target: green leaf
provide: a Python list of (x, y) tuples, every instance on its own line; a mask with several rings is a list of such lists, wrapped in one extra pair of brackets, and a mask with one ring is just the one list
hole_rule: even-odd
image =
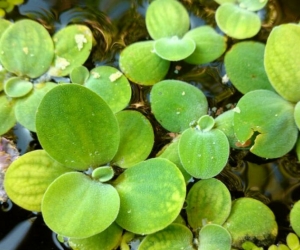
[(246, 9), (250, 11), (257, 11), (263, 8), (264, 8), (268, 1), (269, 0), (238, 0), (239, 4), (240, 7)]
[(67, 166), (79, 170), (84, 170), (91, 166), (96, 167), (108, 162), (113, 158), (117, 151), (120, 138), (118, 124), (114, 114), (102, 98), (95, 93), (85, 87), (75, 84), (60, 84), (48, 92), (42, 100), (38, 108), (36, 119), (36, 129), (39, 140), (42, 146), (53, 158)]
[(201, 117), (200, 118), (197, 122), (198, 128), (203, 132), (207, 132), (211, 130), (214, 126), (215, 125), (215, 121), (214, 118), (208, 115), (205, 115)]
[(4, 93), (0, 93), (0, 135), (4, 134), (5, 133), (15, 125), (16, 121), (14, 109), (14, 106), (15, 102), (11, 100), (8, 100), (8, 99)]
[(53, 39), (54, 44), (55, 48), (55, 56), (54, 61), (51, 67), (48, 72), (52, 76), (65, 76), (69, 74), (75, 68), (82, 65), (86, 61), (90, 54), (92, 48), (92, 44), (93, 36), (91, 30), (87, 26), (81, 25), (70, 25), (60, 30), (54, 34)]
[(110, 166), (101, 166), (103, 167), (99, 167), (93, 170), (92, 175), (93, 178), (100, 181), (101, 182), (106, 182), (110, 180), (114, 177), (114, 171), (112, 167)]
[(298, 70), (298, 66), (300, 63), (300, 47), (297, 45), (300, 41), (300, 26), (297, 24), (293, 24), (283, 24), (279, 26), (274, 27), (271, 32), (269, 36), (266, 44), (265, 57), (265, 66), (266, 72), (271, 83), (277, 92), (283, 97), (288, 100), (292, 102), (296, 102), (300, 101), (299, 83), (300, 79), (300, 71)]
[(45, 192), (48, 187), (56, 178), (65, 173), (71, 171), (71, 170), (65, 167), (51, 158), (49, 156), (44, 150), (36, 150), (28, 153), (22, 156), (13, 162), (8, 169), (5, 175), (5, 179), (4, 183), (5, 189), (10, 199), (19, 206), (25, 209), (33, 211), (41, 211), (41, 204), (43, 196)]
[(237, 137), (241, 144), (243, 144), (254, 136), (254, 144), (249, 150), (260, 157), (271, 158), (275, 158), (283, 156), (293, 148), (296, 142), (298, 134), (298, 129), (294, 120), (294, 105), (291, 103), (285, 100), (274, 92), (266, 90), (254, 90), (244, 95), (239, 101), (235, 109), (234, 120), (234, 130)]
[(230, 234), (226, 229), (219, 225), (213, 224), (208, 224), (201, 229), (199, 233), (199, 245), (198, 250), (217, 250), (215, 249), (229, 250), (231, 249), (231, 245), (232, 239)]
[(193, 53), (196, 47), (195, 43), (192, 39), (188, 38), (179, 39), (177, 36), (174, 36), (170, 38), (161, 38), (155, 41), (154, 46), (155, 53), (162, 58), (166, 60), (173, 61), (177, 61), (185, 59)]
[(227, 75), (233, 84), (240, 92), (244, 94), (250, 91), (258, 89), (266, 89), (274, 91), (274, 90), (268, 79), (267, 75), (264, 68), (264, 59), (265, 45), (261, 43), (252, 41), (247, 41), (243, 42), (240, 42), (232, 46), (232, 48), (226, 53), (224, 61)]
[(291, 250), (295, 250), (300, 246), (299, 241), (299, 239), (296, 234), (292, 233), (289, 233), (286, 238), (287, 245), (288, 245)]
[(152, 149), (154, 142), (154, 134), (153, 129), (151, 124), (146, 117), (137, 111), (129, 110), (125, 110), (127, 111), (122, 111), (116, 114), (116, 117), (118, 121), (120, 130), (120, 141), (118, 150), (116, 154), (112, 160), (112, 163), (118, 166), (123, 168), (127, 168), (132, 166), (146, 159), (150, 153)]
[(261, 27), (261, 22), (259, 16), (255, 13), (239, 7), (238, 5), (231, 3), (225, 3), (218, 7), (215, 15), (216, 21), (220, 29), (229, 36), (233, 38), (240, 39), (244, 39), (252, 37), (256, 35), (259, 31)]
[(109, 227), (116, 218), (119, 211), (120, 199), (116, 190), (111, 185), (102, 183), (94, 180), (82, 173), (76, 172), (64, 174), (57, 178), (48, 188), (42, 200), (42, 214), (45, 222), (50, 229), (58, 234), (66, 237), (83, 238), (90, 237), (103, 231)]
[(4, 90), (7, 95), (7, 96), (15, 98), (17, 97), (21, 97), (26, 95), (32, 90), (33, 86), (34, 85), (30, 82), (20, 77), (11, 77), (6, 81), (4, 86)]
[(216, 2), (221, 5), (221, 4), (228, 3), (234, 3), (237, 1), (235, 0), (213, 0)]
[(11, 25), (12, 25), (12, 22), (9, 21), (5, 19), (1, 18), (0, 19), (0, 39), (2, 35), (7, 28)]
[(170, 62), (159, 57), (154, 51), (154, 41), (144, 41), (142, 42), (138, 42), (130, 45), (123, 50), (120, 55), (119, 64), (120, 68), (127, 78), (132, 81), (138, 84), (145, 85), (152, 85), (158, 82), (164, 78), (169, 70)]
[(187, 172), (191, 175), (196, 178), (207, 179), (215, 176), (221, 172), (225, 166), (227, 162), (229, 155), (229, 144), (226, 135), (221, 131), (217, 129), (213, 129), (207, 132), (203, 132), (197, 128), (190, 128), (184, 131), (180, 138), (179, 145), (179, 155), (183, 166)]
[(300, 235), (300, 201), (297, 201), (293, 206), (290, 212), (290, 222), (293, 230), (299, 237)]
[(190, 226), (195, 230), (197, 230), (206, 225), (211, 223), (216, 224), (222, 225), (226, 220), (230, 214), (231, 206), (231, 196), (229, 191), (225, 185), (220, 181), (216, 179), (212, 178), (211, 179), (201, 180), (194, 184), (190, 190), (187, 196), (187, 205), (186, 209), (188, 221)]
[(300, 130), (300, 101), (295, 105), (294, 112), (294, 119), (299, 130)]
[(192, 233), (186, 226), (178, 224), (172, 224), (160, 231), (146, 236), (143, 240), (139, 246), (138, 250), (147, 250), (168, 249), (176, 249), (193, 250), (193, 235)]
[(186, 188), (184, 179), (180, 171), (174, 164), (167, 160), (162, 158), (154, 158), (139, 163), (129, 168), (119, 176), (113, 184), (119, 193), (121, 202), (120, 211), (116, 221), (120, 226), (128, 231), (138, 234), (149, 234), (161, 230), (173, 222), (180, 213), (185, 198)]
[(164, 38), (176, 36), (180, 38), (188, 31), (190, 24), (189, 16), (187, 11), (181, 3), (177, 1), (173, 0), (156, 0), (151, 3), (148, 8), (146, 14), (146, 26), (149, 33), (151, 37), (155, 40), (162, 38)]
[(278, 231), (278, 227), (273, 212), (264, 204), (260, 201), (254, 199), (252, 198), (244, 197), (235, 200), (232, 205), (232, 209), (230, 214), (223, 226), (228, 230), (232, 237), (232, 246), (235, 247), (240, 248), (243, 242), (247, 241), (256, 242), (260, 242), (260, 246), (268, 246), (273, 243), (277, 235)]
[(207, 114), (208, 104), (206, 98), (202, 91), (195, 87), (184, 82), (176, 80), (164, 80), (154, 85), (151, 91), (150, 95), (150, 99), (152, 111), (157, 121), (166, 129), (172, 132), (181, 132), (188, 128), (189, 128), (191, 122), (195, 122), (203, 115)]
[(112, 67), (108, 66), (100, 66), (91, 70), (90, 75), (88, 79), (85, 84), (86, 87), (92, 90), (100, 96), (107, 103), (114, 113), (116, 113), (120, 111), (126, 107), (130, 101), (131, 95), (131, 87), (126, 77), (118, 70)]
[(109, 227), (102, 232), (93, 236), (87, 238), (81, 239), (69, 238), (68, 242), (70, 246), (73, 250), (109, 250), (116, 249), (121, 239), (123, 229), (116, 224), (117, 223), (112, 223)]
[(72, 83), (76, 83), (82, 85), (86, 82), (89, 77), (89, 73), (88, 69), (84, 66), (80, 66), (73, 68), (71, 72), (70, 73), (70, 78), (72, 82)]
[(42, 83), (34, 84), (33, 89), (34, 90), (30, 92), (30, 94), (22, 98), (18, 98), (16, 101), (15, 110), (15, 115), (18, 122), (23, 126), (32, 131), (36, 132), (36, 124), (35, 126), (36, 118), (36, 113), (39, 105), (42, 99), (50, 89), (54, 88), (57, 85), (51, 82), (45, 82), (47, 83)]
[(186, 57), (185, 61), (191, 64), (203, 64), (211, 62), (220, 57), (225, 51), (227, 46), (225, 41), (227, 40), (224, 36), (219, 34), (211, 27), (206, 25), (200, 27), (192, 29), (184, 35), (184, 39), (188, 38), (194, 40), (196, 47), (195, 51), (187, 58)]
[(0, 41), (0, 60), (3, 66), (9, 71), (19, 76), (27, 76), (31, 78), (36, 78), (46, 72), (50, 66), (54, 55), (54, 48), (52, 40), (46, 29), (40, 24), (34, 21), (24, 19), (14, 23), (7, 28), (2, 35)]

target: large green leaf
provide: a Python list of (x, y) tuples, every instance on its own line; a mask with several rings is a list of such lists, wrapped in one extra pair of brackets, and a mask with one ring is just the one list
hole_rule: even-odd
[(119, 176), (113, 184), (117, 190), (120, 196), (120, 211), (116, 221), (123, 228), (131, 232), (139, 234), (149, 234), (161, 230), (173, 222), (179, 214), (185, 198), (186, 188), (184, 179), (179, 169), (174, 164), (167, 160), (162, 158), (153, 158), (137, 164), (128, 169)]
[(0, 135), (4, 134), (5, 133), (15, 125), (16, 121), (14, 109), (14, 106), (15, 102), (13, 100), (9, 100), (5, 94), (4, 93), (0, 93)]
[(252, 41), (246, 41), (235, 44), (226, 54), (224, 61), (227, 75), (233, 84), (240, 92), (244, 94), (252, 90), (259, 89), (263, 89), (274, 90), (268, 79), (267, 75), (264, 68), (264, 59), (265, 45), (261, 43)]
[(85, 84), (86, 87), (92, 90), (105, 100), (112, 110), (115, 113), (119, 112), (127, 106), (130, 100), (131, 96), (131, 87), (127, 79), (120, 71), (115, 68), (108, 66), (100, 66), (91, 70), (90, 75)]
[(265, 57), (265, 66), (266, 72), (271, 83), (277, 92), (283, 97), (288, 100), (292, 102), (296, 102), (300, 101), (300, 93), (299, 88), (300, 76), (300, 72), (298, 66), (300, 63), (300, 46), (298, 45), (300, 41), (300, 26), (297, 24), (293, 24), (283, 24), (279, 26), (273, 28), (268, 39), (266, 44)]
[(152, 149), (154, 142), (154, 134), (153, 129), (151, 124), (146, 117), (137, 111), (129, 110), (125, 110), (127, 111), (122, 111), (116, 114), (120, 129), (120, 141), (118, 151), (112, 160), (112, 163), (118, 165), (119, 167), (126, 168), (130, 167), (146, 159), (150, 153)]
[(42, 202), (42, 214), (45, 222), (50, 229), (60, 235), (68, 237), (81, 238), (85, 238), (90, 237), (103, 231), (109, 227), (116, 218), (119, 211), (120, 203), (120, 199), (118, 193), (111, 185), (102, 183), (92, 179), (83, 173), (75, 172), (63, 174), (59, 177), (49, 186), (44, 195)]
[(37, 150), (28, 153), (22, 156), (13, 162), (9, 167), (5, 175), (5, 179), (4, 183), (5, 189), (10, 199), (15, 203), (25, 209), (33, 211), (41, 211), (41, 204), (43, 196), (45, 192), (48, 187), (56, 178), (65, 173), (71, 171), (71, 170), (65, 167), (51, 158), (49, 156), (44, 150)]
[(174, 80), (164, 80), (154, 85), (151, 91), (150, 95), (150, 99), (152, 111), (154, 115), (157, 120), (163, 127), (172, 132), (181, 132), (190, 127), (190, 123), (197, 121), (201, 116), (207, 114), (208, 104), (205, 96), (200, 90), (193, 86), (182, 81)]
[(254, 90), (244, 95), (239, 101), (235, 109), (234, 120), (234, 130), (237, 137), (241, 144), (245, 143), (254, 136), (254, 144), (249, 150), (260, 157), (271, 158), (275, 158), (283, 156), (294, 147), (298, 134), (298, 129), (294, 120), (294, 105), (281, 97), (272, 91), (266, 90)]
[(39, 140), (42, 146), (53, 158), (67, 166), (80, 170), (84, 170), (91, 166), (95, 167), (108, 162), (113, 158), (117, 151), (120, 138), (118, 124), (116, 119), (113, 113), (104, 100), (98, 95), (85, 87), (75, 84), (62, 84), (55, 87), (46, 94), (39, 105), (36, 117), (36, 129)]
[(231, 213), (226, 221), (223, 226), (228, 230), (232, 237), (232, 243), (233, 247), (241, 248), (242, 243), (246, 241), (259, 242), (261, 246), (268, 246), (273, 243), (277, 235), (278, 227), (273, 212), (264, 204), (260, 201), (250, 198), (243, 197), (243, 198), (236, 199), (233, 203)]
[(173, 223), (164, 229), (160, 231), (146, 236), (141, 243), (138, 248), (138, 250), (148, 250), (169, 249), (176, 249), (193, 250), (193, 235), (192, 233), (186, 226), (178, 224)]
[(189, 192), (186, 200), (187, 204), (186, 210), (189, 224), (193, 229), (198, 230), (206, 224), (212, 223), (222, 225), (228, 217), (231, 209), (231, 196), (229, 191), (225, 185), (220, 181), (216, 179), (213, 178), (205, 180), (201, 180), (194, 184)]
[(120, 68), (127, 78), (132, 81), (138, 84), (145, 85), (152, 85), (158, 82), (164, 78), (169, 70), (170, 62), (159, 57), (154, 51), (154, 41), (144, 41), (142, 42), (138, 42), (130, 45), (123, 50), (120, 55), (119, 64)]
[(180, 38), (188, 31), (190, 24), (188, 12), (180, 2), (175, 0), (154, 0), (150, 5), (147, 10), (146, 15), (146, 26), (149, 33), (152, 38), (156, 40), (162, 38), (164, 38), (176, 36)]
[(54, 46), (51, 37), (45, 28), (40, 24), (32, 20), (24, 19), (17, 22), (11, 25), (5, 30), (0, 39), (0, 60), (3, 66), (9, 71), (14, 73), (19, 76), (27, 76), (31, 78), (35, 78), (46, 72), (50, 66), (54, 55)]
[(54, 34), (53, 39), (54, 44), (55, 48), (55, 56), (54, 61), (48, 73), (53, 76), (63, 76), (67, 75), (75, 68), (82, 65), (86, 61), (90, 54), (92, 48), (92, 44), (93, 36), (91, 30), (87, 26), (81, 25), (70, 25), (60, 30)]

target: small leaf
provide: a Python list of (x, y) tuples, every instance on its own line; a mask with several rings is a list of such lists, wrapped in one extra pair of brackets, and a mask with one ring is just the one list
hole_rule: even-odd
[(0, 93), (0, 135), (4, 134), (5, 133), (15, 125), (16, 121), (14, 109), (14, 106), (15, 102), (11, 100), (8, 100), (8, 99), (4, 93)]
[(206, 98), (202, 91), (193, 86), (181, 81), (175, 80), (164, 80), (154, 85), (151, 91), (150, 96), (151, 107), (153, 112), (156, 119), (163, 127), (172, 132), (181, 132), (188, 128), (189, 128), (191, 122), (195, 122), (203, 115), (207, 114), (208, 104)]
[(65, 76), (69, 74), (75, 68), (82, 65), (86, 61), (90, 54), (92, 47), (92, 42), (93, 38), (91, 30), (87, 26), (81, 25), (69, 25), (55, 33), (53, 37), (53, 40), (55, 48), (55, 56), (54, 61), (51, 67), (48, 72), (52, 76)]
[(299, 239), (296, 234), (293, 233), (289, 233), (287, 236), (286, 240), (287, 244), (291, 250), (295, 250), (300, 246), (299, 241)]
[(50, 89), (54, 88), (57, 85), (51, 82), (45, 82), (47, 83), (42, 83), (34, 84), (33, 92), (31, 90), (30, 94), (22, 98), (18, 98), (16, 101), (15, 110), (15, 115), (18, 122), (23, 126), (29, 130), (32, 131), (36, 132), (36, 128), (35, 124), (36, 120), (36, 113), (39, 105), (42, 99)]
[(217, 8), (215, 19), (218, 25), (221, 30), (229, 36), (233, 38), (240, 39), (244, 39), (252, 37), (256, 35), (259, 31), (261, 27), (261, 22), (259, 16), (255, 13), (241, 8), (237, 5), (232, 3), (225, 3)]
[(130, 101), (131, 95), (131, 87), (128, 80), (120, 71), (115, 68), (108, 66), (100, 66), (91, 70), (89, 77), (85, 84), (86, 87), (92, 90), (100, 96), (107, 103), (114, 113), (116, 113), (120, 111), (126, 107)]
[(268, 79), (267, 75), (264, 68), (264, 59), (265, 45), (261, 43), (252, 41), (247, 41), (245, 42), (240, 42), (236, 44), (226, 53), (224, 61), (227, 75), (233, 84), (240, 92), (244, 94), (250, 91), (258, 89), (267, 89), (273, 91), (274, 90)]
[(300, 42), (300, 26), (297, 24), (292, 24), (291, 23), (277, 26), (273, 28), (269, 36), (266, 44), (265, 57), (265, 66), (266, 72), (271, 83), (277, 92), (284, 98), (292, 102), (296, 102), (300, 101), (300, 93), (299, 89), (300, 75), (300, 71), (298, 70), (298, 66), (300, 63), (300, 47), (296, 45)]
[(194, 51), (196, 46), (194, 41), (192, 39), (188, 38), (179, 39), (177, 36), (173, 36), (175, 37), (167, 38), (161, 38), (155, 41), (154, 46), (155, 53), (162, 58), (166, 60), (173, 61), (177, 61), (182, 60), (186, 58), (191, 55)]
[(231, 249), (231, 245), (232, 239), (230, 234), (226, 229), (219, 225), (213, 224), (208, 224), (201, 229), (199, 233), (199, 240), (200, 244), (199, 245), (198, 250), (217, 250), (215, 249), (229, 250)]
[[(39, 140), (42, 146), (47, 152), (52, 157), (66, 166), (79, 170), (84, 170), (91, 166), (96, 167), (110, 161), (116, 153), (118, 148), (120, 136), (117, 121), (113, 113), (104, 100), (94, 92), (80, 85), (74, 84), (60, 84), (49, 91), (42, 100), (38, 108), (36, 119), (36, 129)], [(58, 102), (53, 100), (60, 100)]]
[(152, 85), (158, 82), (164, 78), (169, 70), (170, 62), (159, 57), (154, 51), (154, 41), (145, 41), (143, 42), (138, 42), (130, 45), (123, 50), (120, 55), (119, 64), (120, 68), (127, 78), (132, 81), (138, 84), (145, 85)]
[(76, 83), (82, 85), (86, 82), (89, 77), (89, 73), (88, 69), (84, 66), (80, 66), (73, 68), (73, 69), (70, 73), (70, 78), (72, 82), (72, 83)]
[(8, 27), (1, 36), (0, 43), (0, 60), (3, 66), (9, 71), (19, 76), (27, 76), (31, 78), (36, 78), (46, 72), (50, 66), (54, 55), (54, 48), (52, 40), (46, 29), (40, 23), (26, 19), (16, 22)]
[(257, 11), (263, 8), (264, 8), (268, 1), (269, 0), (238, 0), (239, 4), (240, 7), (246, 9), (250, 11)]
[(110, 180), (114, 177), (114, 171), (112, 167), (108, 166), (101, 166), (103, 167), (99, 167), (93, 170), (92, 175), (93, 178), (100, 181), (101, 182), (106, 182)]
[(203, 64), (211, 62), (220, 57), (225, 51), (227, 46), (225, 37), (219, 34), (211, 27), (206, 25), (193, 29), (189, 31), (184, 35), (184, 39), (188, 38), (194, 40), (196, 47), (194, 52), (190, 56), (185, 59), (185, 61), (191, 64)]
[(120, 239), (121, 241), (122, 231), (123, 231), (121, 227), (119, 227), (116, 223), (112, 223), (109, 227), (102, 232), (93, 236), (86, 238), (82, 239), (78, 239), (72, 238), (68, 239), (68, 243), (73, 250), (109, 250), (116, 249), (119, 244)]
[(119, 211), (120, 199), (116, 190), (110, 184), (103, 184), (97, 181), (92, 180), (87, 176), (78, 172), (73, 172), (64, 174), (57, 178), (48, 188), (42, 200), (42, 213), (45, 222), (50, 229), (55, 232), (66, 237), (83, 238), (90, 237), (103, 231), (109, 227), (115, 219)]
[(180, 2), (172, 0), (156, 0), (151, 3), (148, 8), (146, 14), (146, 26), (149, 33), (151, 37), (155, 40), (162, 38), (177, 36), (180, 38), (188, 31), (190, 24), (188, 12)]
[(30, 82), (21, 78), (22, 77), (11, 77), (5, 82), (4, 89), (5, 93), (10, 97), (16, 98), (17, 97), (21, 97), (26, 95), (32, 90), (33, 86), (34, 85)]
[(209, 131), (214, 127), (215, 123), (215, 122), (214, 118), (208, 115), (205, 115), (201, 117), (200, 118), (197, 123), (197, 126), (198, 124), (200, 130), (204, 132), (208, 132)]
[(234, 120), (234, 130), (237, 137), (241, 144), (243, 144), (254, 136), (254, 144), (249, 150), (260, 157), (271, 158), (275, 158), (283, 156), (293, 148), (296, 142), (298, 134), (298, 129), (294, 120), (294, 105), (273, 92), (268, 90), (254, 90), (244, 95), (239, 101), (235, 109)]
[(138, 234), (149, 234), (161, 230), (173, 222), (179, 214), (185, 198), (186, 188), (184, 179), (180, 171), (174, 164), (167, 160), (162, 158), (154, 158), (139, 163), (124, 171), (116, 180), (113, 185), (114, 185), (120, 195), (121, 203), (120, 211), (116, 221), (120, 226), (128, 231)]
[(293, 206), (290, 213), (290, 222), (293, 230), (299, 237), (300, 235), (300, 201), (297, 201)]
[(228, 217), (230, 213), (231, 207), (231, 196), (229, 191), (225, 185), (220, 181), (216, 179), (212, 178), (211, 179), (201, 180), (194, 184), (189, 192), (187, 196), (187, 205), (186, 210), (189, 224), (195, 231), (206, 225), (211, 223), (216, 224), (222, 225)]
[(147, 250), (168, 249), (176, 249), (193, 250), (193, 237), (192, 233), (186, 226), (177, 224), (172, 224), (160, 231), (146, 236), (143, 240), (139, 246), (138, 250)]
[(195, 128), (189, 128), (183, 132), (180, 138), (179, 145), (179, 155), (183, 166), (187, 172), (191, 175), (196, 178), (207, 179), (215, 176), (221, 172), (225, 166), (227, 162), (229, 155), (229, 144), (226, 135), (221, 131), (217, 129), (213, 129), (207, 132), (203, 132)]
[(24, 155), (19, 158), (12, 163), (5, 174), (5, 178), (4, 183), (5, 189), (10, 199), (15, 203), (25, 209), (33, 211), (41, 211), (41, 204), (43, 196), (45, 192), (48, 187), (56, 178), (65, 173), (71, 171), (71, 170), (65, 167), (51, 158), (49, 156), (44, 150), (35, 150)]
[(256, 242), (260, 242), (260, 246), (267, 246), (273, 243), (277, 235), (278, 231), (278, 227), (273, 212), (264, 204), (260, 201), (254, 199), (252, 198), (244, 197), (234, 200), (232, 206), (231, 213), (226, 221), (223, 226), (228, 230), (232, 237), (232, 246), (235, 247), (240, 248), (243, 242), (247, 241)]
[(150, 153), (152, 149), (154, 142), (154, 134), (153, 129), (151, 124), (146, 117), (137, 111), (130, 110), (126, 110), (120, 112), (115, 115), (118, 121), (120, 130), (120, 141), (118, 150), (116, 154), (112, 160), (112, 163), (118, 166), (123, 168), (127, 168), (132, 166), (146, 159)]

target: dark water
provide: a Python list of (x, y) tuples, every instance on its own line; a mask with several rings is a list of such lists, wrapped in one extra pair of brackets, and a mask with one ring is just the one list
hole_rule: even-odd
[[(90, 27), (98, 44), (93, 50), (91, 58), (85, 64), (89, 69), (99, 65), (107, 65), (118, 67), (118, 60), (119, 52), (125, 47), (134, 42), (149, 39), (145, 26), (144, 19), (148, 1), (118, 0), (76, 0), (60, 1), (30, 0), (6, 16), (9, 20), (15, 21), (24, 18), (30, 18), (38, 21), (44, 25), (51, 34), (65, 26), (72, 23), (84, 23)], [(248, 196), (262, 201), (272, 209), (279, 225), (279, 232), (278, 241), (284, 241), (287, 233), (291, 231), (288, 218), (289, 212), (293, 204), (300, 199), (300, 166), (293, 153), (272, 161), (259, 158), (246, 151), (236, 151), (232, 150), (228, 165), (218, 178), (224, 182), (230, 190), (233, 198)], [(0, 212), (0, 249), (7, 250), (34, 250), (67, 249), (66, 246), (58, 243), (54, 235), (45, 225), (40, 214), (35, 214), (24, 210), (13, 204), (11, 209), (7, 203), (2, 205)], [(186, 81), (200, 88), (208, 98), (211, 114), (216, 116), (215, 111), (226, 110), (236, 103), (241, 96), (230, 83), (222, 84), (222, 77), (225, 73), (222, 58), (220, 60), (206, 65), (193, 66), (180, 62), (172, 64), (167, 77)], [(274, 25), (289, 22), (298, 22), (300, 18), (300, 6), (297, 1), (270, 0), (268, 5), (260, 14), (263, 20), (263, 28), (254, 39), (265, 42), (269, 33)], [(135, 108), (137, 103), (141, 104), (137, 109), (149, 118), (154, 127), (156, 135), (156, 142), (151, 157), (157, 153), (161, 147), (171, 140), (167, 132), (153, 119), (149, 105), (149, 93), (151, 88), (132, 84), (133, 93), (131, 102), (128, 108)], [(182, 0), (183, 4), (188, 8), (191, 18), (191, 27), (208, 24), (215, 27), (214, 14), (217, 4), (211, 0)], [(35, 135), (31, 133), (32, 139), (25, 133), (26, 137), (22, 138), (22, 130), (19, 126), (16, 133), (19, 138), (18, 145), (22, 153), (40, 147)], [(237, 41), (228, 39), (228, 48)]]

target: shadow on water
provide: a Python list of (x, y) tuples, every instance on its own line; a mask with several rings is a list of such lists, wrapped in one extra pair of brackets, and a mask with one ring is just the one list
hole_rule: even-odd
[[(107, 65), (118, 67), (118, 57), (121, 50), (133, 42), (150, 39), (145, 26), (145, 13), (149, 2), (138, 0), (70, 0), (66, 1), (52, 0), (29, 0), (5, 17), (13, 22), (26, 17), (39, 21), (52, 34), (70, 23), (84, 23), (90, 27), (97, 43), (85, 66), (91, 68), (101, 65)], [(247, 151), (238, 151), (232, 150), (228, 165), (221, 174), (217, 177), (225, 183), (231, 192), (233, 199), (245, 196), (252, 197), (262, 201), (272, 209), (279, 225), (279, 232), (278, 241), (284, 241), (287, 233), (291, 231), (288, 215), (293, 203), (300, 199), (300, 166), (294, 155), (290, 154), (275, 160), (266, 160), (255, 156)], [(55, 236), (44, 223), (41, 215), (24, 210), (15, 205), (8, 203), (1, 204), (0, 219), (0, 249), (7, 250), (42, 250), (69, 249), (57, 241)], [(200, 88), (207, 96), (211, 110), (222, 111), (231, 108), (242, 95), (233, 88), (230, 82), (222, 84), (222, 77), (225, 73), (222, 59), (206, 65), (193, 66), (180, 62), (172, 64), (167, 78), (171, 78), (186, 81)], [(253, 39), (265, 42), (270, 31), (276, 25), (288, 22), (298, 22), (300, 18), (300, 6), (297, 1), (270, 0), (267, 8), (260, 13), (263, 17), (263, 27), (258, 35)], [(132, 99), (128, 108), (138, 109), (150, 119), (156, 133), (156, 144), (151, 156), (155, 155), (161, 147), (171, 140), (166, 131), (154, 120), (149, 108), (149, 87), (138, 86), (132, 83)], [(217, 4), (210, 0), (182, 0), (181, 2), (187, 7), (191, 18), (191, 26), (195, 27), (204, 24), (209, 24), (214, 26), (218, 32), (214, 19), (214, 14)], [(35, 134), (30, 134), (18, 125), (15, 129), (15, 134), (19, 137), (17, 144), (21, 154), (40, 147)], [(228, 39), (228, 48), (238, 41)]]

